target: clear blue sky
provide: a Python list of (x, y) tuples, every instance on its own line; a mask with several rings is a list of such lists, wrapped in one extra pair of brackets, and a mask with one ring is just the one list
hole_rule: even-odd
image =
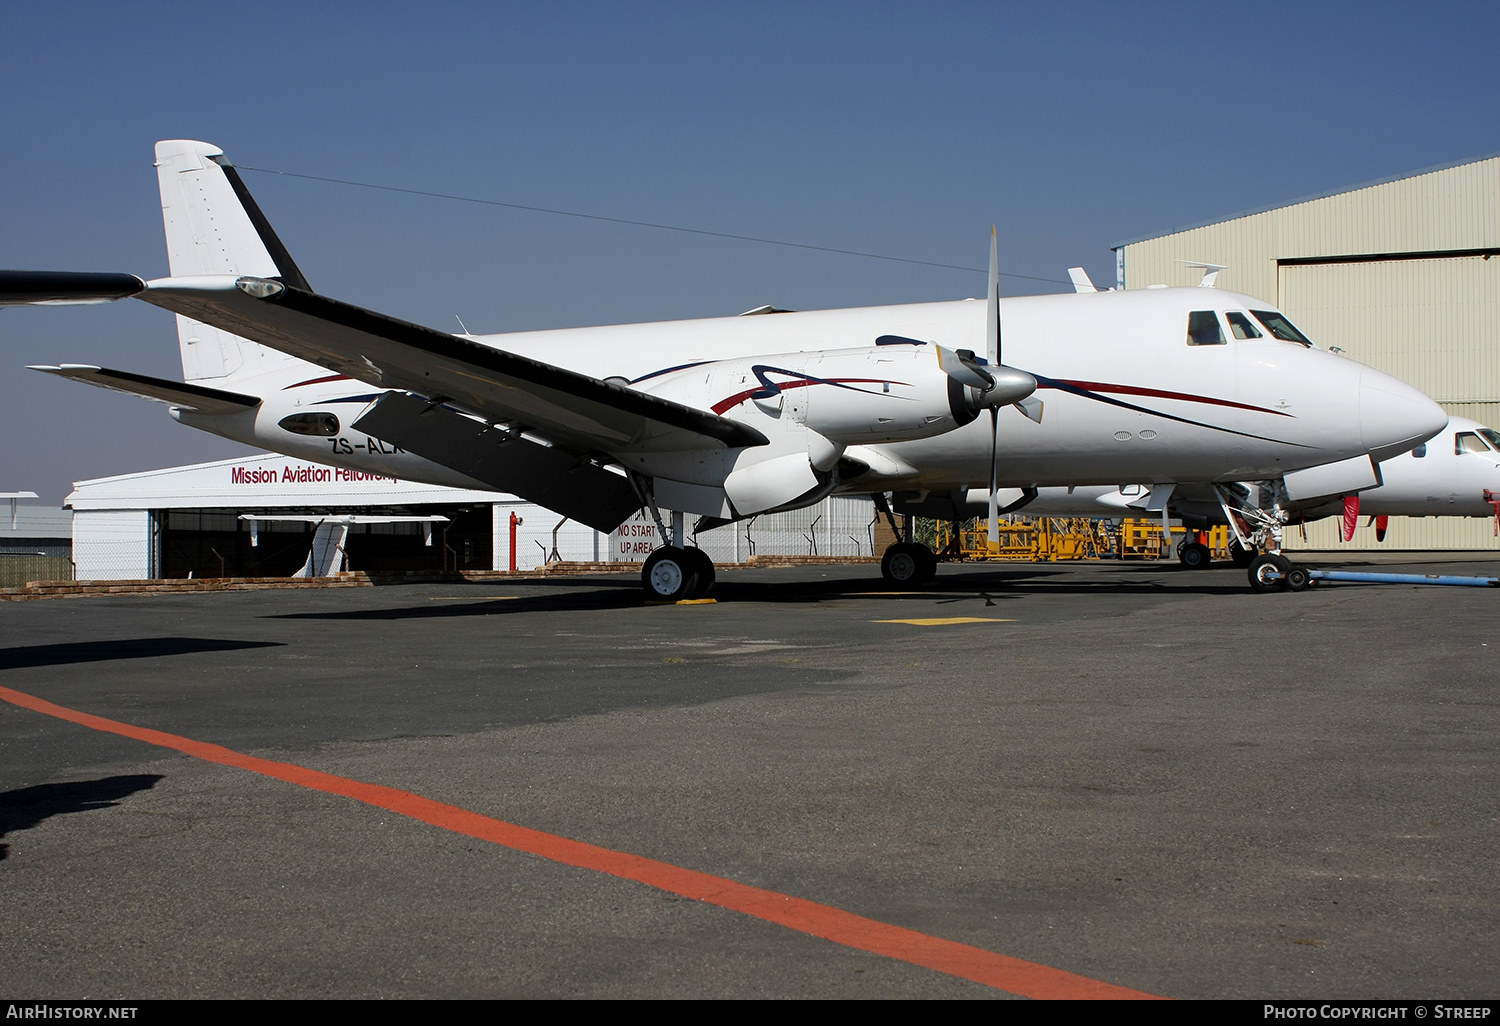
[[(1063, 283), (1070, 263), (1112, 282), (1111, 242), (1500, 149), (1500, 3), (1037, 4), (725, 3), (645, 4), (32, 3), (0, 2), (0, 267), (167, 272), (151, 152), (157, 138), (209, 139), (246, 165), (983, 267), (988, 225), (999, 225), (1004, 270)], [(246, 180), (316, 290), (438, 327), (490, 331), (737, 313), (765, 302), (798, 309), (944, 299), (983, 293), (983, 276), (412, 197), (246, 172)], [(26, 363), (85, 362), (180, 378), (171, 316), (136, 302), (101, 308), (0, 311), (0, 492), (30, 488), (59, 503), (74, 480), (234, 455), (245, 449), (172, 423), (162, 407), (22, 371)], [(1066, 285), (1008, 277), (1007, 293), (1064, 290)]]

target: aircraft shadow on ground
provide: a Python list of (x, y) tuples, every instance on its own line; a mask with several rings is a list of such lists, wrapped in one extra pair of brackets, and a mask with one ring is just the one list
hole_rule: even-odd
[(0, 649), (0, 670), (112, 660), (145, 658), (281, 646), (281, 642), (173, 637), (154, 638), (77, 642), (15, 647)]
[[(428, 596), (420, 605), (346, 610), (267, 614), (266, 619), (313, 620), (392, 620), (509, 615), (514, 613), (621, 609), (642, 606), (639, 583), (627, 589), (609, 587), (613, 582), (573, 578), (573, 590), (563, 593), (508, 598), (476, 596), (472, 601), (442, 601)], [(514, 590), (492, 585), (486, 583), (486, 590)]]
[[(973, 568), (945, 573), (925, 585), (901, 588), (869, 575), (829, 577), (810, 580), (752, 579), (730, 571), (718, 580), (712, 596), (721, 603), (756, 602), (775, 604), (819, 603), (842, 600), (929, 599), (941, 605), (983, 599), (987, 606), (1033, 594), (1161, 594), (1170, 588), (1186, 594), (1240, 594), (1247, 590), (1239, 573), (1228, 576), (1178, 568), (1137, 565), (1103, 567), (1089, 563), (1090, 570), (1132, 574), (1132, 580), (1100, 580), (1098, 576), (1080, 578), (1067, 567), (1008, 568)], [(469, 602), (461, 595), (425, 600), (418, 604), (381, 608), (266, 614), (272, 619), (355, 621), (507, 616), (524, 613), (598, 611), (641, 607), (642, 599), (638, 581), (579, 575), (560, 581), (476, 582), (467, 586), (479, 591), (527, 590), (566, 584), (567, 591), (502, 598), (477, 595)]]
[[(0, 793), (0, 839), (11, 833), (31, 829), (52, 816), (88, 811), (116, 806), (123, 799), (137, 792), (150, 789), (164, 777), (158, 773), (114, 776), (93, 780), (38, 785)], [(8, 857), (8, 845), (0, 842), (0, 861)]]

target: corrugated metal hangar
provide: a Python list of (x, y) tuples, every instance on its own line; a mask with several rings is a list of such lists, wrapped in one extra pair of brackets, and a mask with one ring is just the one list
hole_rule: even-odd
[[(1500, 259), (1500, 184), (1500, 154), (1413, 173), (1116, 245), (1117, 286), (1196, 285), (1205, 272), (1189, 263), (1223, 266), (1215, 285), (1274, 302), (1316, 343), (1403, 379), (1428, 394), (1448, 411), (1500, 429)], [(1354, 542), (1341, 546), (1333, 520), (1310, 526), (1306, 543), (1295, 529), (1287, 533), (1288, 548), (1500, 549), (1491, 521), (1440, 518), (1394, 519), (1386, 543), (1378, 546), (1370, 532), (1357, 532)]]

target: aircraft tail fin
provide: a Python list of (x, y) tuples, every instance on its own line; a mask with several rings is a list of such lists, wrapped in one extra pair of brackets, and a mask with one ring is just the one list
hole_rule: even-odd
[[(212, 144), (190, 140), (166, 140), (156, 144), (156, 160), (170, 270), (173, 277), (222, 274), (238, 274), (277, 279), (294, 288), (311, 291), (306, 280), (222, 150)], [(296, 359), (179, 314), (177, 321), (185, 380), (240, 378), (277, 368)]]

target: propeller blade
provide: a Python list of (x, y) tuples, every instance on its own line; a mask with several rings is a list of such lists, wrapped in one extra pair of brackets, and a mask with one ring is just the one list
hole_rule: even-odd
[(986, 356), (991, 366), (998, 366), (1001, 362), (1000, 313), (998, 250), (996, 230), (992, 224), (991, 235), (990, 262), (988, 283)]
[(1042, 423), (1042, 418), (1044, 406), (1044, 401), (1033, 397), (1029, 397), (1013, 404), (1017, 410), (1030, 420), (1038, 424)]
[(1387, 515), (1382, 515), (1375, 518), (1376, 524), (1376, 532), (1377, 542), (1383, 542), (1385, 538), (1387, 530), (1389, 518)]
[(989, 371), (975, 361), (973, 352), (968, 350), (951, 350), (939, 345), (935, 345), (940, 368), (951, 378), (961, 384), (983, 392), (987, 391), (995, 386), (995, 378)]
[(998, 552), (999, 544), (998, 521), (998, 460), (999, 406), (991, 406), (992, 434), (991, 472), (989, 490), (988, 540), (990, 552)]
[(1358, 494), (1345, 496), (1343, 504), (1343, 515), (1341, 537), (1342, 541), (1347, 542), (1352, 540), (1358, 521), (1360, 501)]

